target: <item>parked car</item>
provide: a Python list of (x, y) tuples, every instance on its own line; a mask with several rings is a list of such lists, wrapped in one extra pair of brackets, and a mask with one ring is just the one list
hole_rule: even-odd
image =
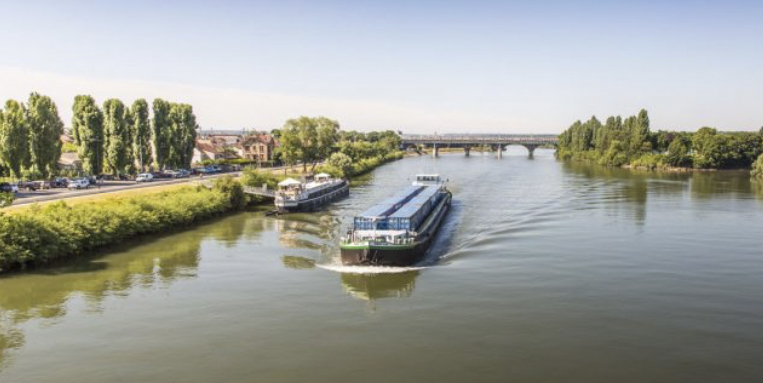
[(40, 185), (35, 181), (19, 181), (17, 184), (18, 189), (24, 189), (28, 191), (35, 191), (39, 189)]
[(50, 181), (50, 186), (53, 188), (63, 188), (67, 187), (68, 183), (68, 178), (59, 177)]
[(151, 182), (154, 178), (154, 176), (150, 173), (141, 173), (143, 174), (139, 174), (136, 179), (136, 182)]
[(79, 189), (86, 188), (86, 189), (90, 187), (90, 182), (88, 178), (78, 178), (80, 179), (75, 179), (69, 180), (68, 185), (67, 183), (67, 188), (72, 189)]
[(171, 175), (170, 175), (165, 172), (153, 172), (155, 173), (150, 173), (152, 174), (154, 179), (162, 179), (171, 178)]
[(186, 178), (190, 177), (191, 173), (190, 171), (183, 169), (179, 170), (177, 175), (176, 178)]
[(8, 183), (6, 182), (2, 182), (4, 183), (0, 183), (0, 191), (5, 192), (19, 193), (18, 192), (18, 186), (15, 184)]

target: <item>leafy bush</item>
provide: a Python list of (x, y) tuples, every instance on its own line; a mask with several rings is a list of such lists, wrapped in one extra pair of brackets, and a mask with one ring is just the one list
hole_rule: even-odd
[(216, 179), (213, 188), (229, 197), (231, 208), (240, 210), (247, 205), (247, 197), (241, 184), (231, 176), (229, 175)]
[(6, 207), (11, 205), (15, 198), (14, 194), (9, 192), (0, 192), (0, 208)]
[(631, 166), (635, 167), (646, 168), (650, 170), (661, 168), (665, 168), (667, 165), (667, 161), (665, 156), (661, 154), (651, 154), (644, 154), (635, 160), (631, 161)]
[(143, 234), (160, 232), (189, 225), (241, 206), (239, 199), (243, 193), (239, 184), (221, 180), (212, 190), (202, 187), (185, 187), (152, 195), (107, 199), (71, 206), (62, 201), (43, 206), (36, 206), (17, 214), (0, 214), (0, 270), (23, 267), (31, 262), (36, 264), (75, 255), (103, 246), (116, 243)]
[(255, 169), (248, 169), (243, 172), (241, 183), (246, 186), (257, 187), (261, 187), (265, 184), (267, 184), (268, 188), (273, 189), (277, 188), (277, 185), (283, 178), (271, 172), (259, 171)]
[(763, 179), (763, 154), (761, 154), (757, 159), (754, 164), (753, 164), (751, 173), (752, 177), (756, 178)]
[(339, 176), (344, 177), (349, 176), (349, 174), (352, 169), (352, 159), (347, 155), (341, 152), (337, 152), (332, 154), (328, 160), (328, 165), (334, 169), (334, 171), (339, 173)]

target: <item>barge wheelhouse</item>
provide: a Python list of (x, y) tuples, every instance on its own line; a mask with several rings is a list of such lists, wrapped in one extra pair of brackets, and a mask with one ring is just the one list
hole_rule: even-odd
[(349, 265), (405, 266), (414, 264), (422, 260), (450, 207), (452, 195), (445, 186), (439, 175), (418, 175), (412, 185), (380, 203), (373, 206), (358, 216), (354, 217), (353, 226), (340, 246), (342, 264)]
[(322, 173), (315, 176), (312, 181), (305, 183), (289, 178), (283, 181), (278, 184), (279, 189), (276, 193), (275, 198), (275, 205), (279, 213), (298, 212), (307, 212), (314, 211), (326, 204), (343, 197), (349, 195), (349, 182), (344, 179), (335, 179), (326, 173)]

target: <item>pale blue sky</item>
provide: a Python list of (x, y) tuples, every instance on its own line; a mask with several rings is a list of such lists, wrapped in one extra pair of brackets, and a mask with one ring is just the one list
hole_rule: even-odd
[(91, 93), (101, 101), (114, 96), (130, 103), (135, 97), (163, 97), (192, 103), (204, 128), (276, 127), (292, 116), (324, 114), (340, 121), (345, 128), (361, 129), (395, 128), (410, 132), (558, 132), (580, 117), (635, 114), (642, 106), (650, 111), (655, 128), (694, 130), (706, 124), (726, 130), (752, 130), (763, 126), (763, 1), (555, 1), (539, 2), (419, 1), (187, 2), (173, 1), (27, 1), (4, 1), (1, 10), (0, 99), (21, 98), (34, 89), (53, 96), (67, 123), (74, 94)]

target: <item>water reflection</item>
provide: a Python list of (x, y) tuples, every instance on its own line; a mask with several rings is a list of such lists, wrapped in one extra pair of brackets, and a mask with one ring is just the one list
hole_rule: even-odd
[(0, 371), (9, 358), (8, 351), (23, 346), (24, 336), (17, 326), (31, 319), (57, 319), (66, 315), (67, 304), (73, 297), (83, 297), (88, 305), (88, 313), (98, 313), (105, 298), (112, 296), (126, 296), (135, 288), (166, 288), (175, 281), (196, 278), (200, 261), (200, 247), (203, 240), (214, 239), (227, 248), (243, 238), (254, 239), (263, 231), (262, 220), (241, 215), (215, 220), (201, 227), (175, 234), (144, 238), (111, 248), (105, 252), (109, 256), (104, 257), (100, 254), (69, 261), (62, 265), (29, 270), (0, 278)]
[(410, 297), (415, 287), (415, 281), (420, 271), (414, 270), (397, 273), (377, 273), (373, 274), (353, 273), (341, 273), (341, 283), (347, 293), (356, 298), (370, 301), (382, 298), (406, 298)]
[(601, 166), (577, 162), (563, 162), (566, 177), (573, 176), (567, 181), (582, 204), (579, 208), (599, 208), (602, 204), (610, 212), (615, 214), (624, 212), (640, 225), (646, 221), (646, 209), (648, 196), (655, 197), (682, 194), (688, 195), (691, 199), (704, 200), (721, 198), (726, 199), (736, 199), (748, 197), (752, 193), (760, 198), (763, 188), (758, 182), (751, 181), (747, 171), (696, 171), (674, 172), (634, 170)]
[(316, 264), (315, 260), (309, 258), (297, 256), (292, 256), (286, 255), (281, 258), (284, 266), (290, 269), (301, 270), (305, 270), (314, 269)]

